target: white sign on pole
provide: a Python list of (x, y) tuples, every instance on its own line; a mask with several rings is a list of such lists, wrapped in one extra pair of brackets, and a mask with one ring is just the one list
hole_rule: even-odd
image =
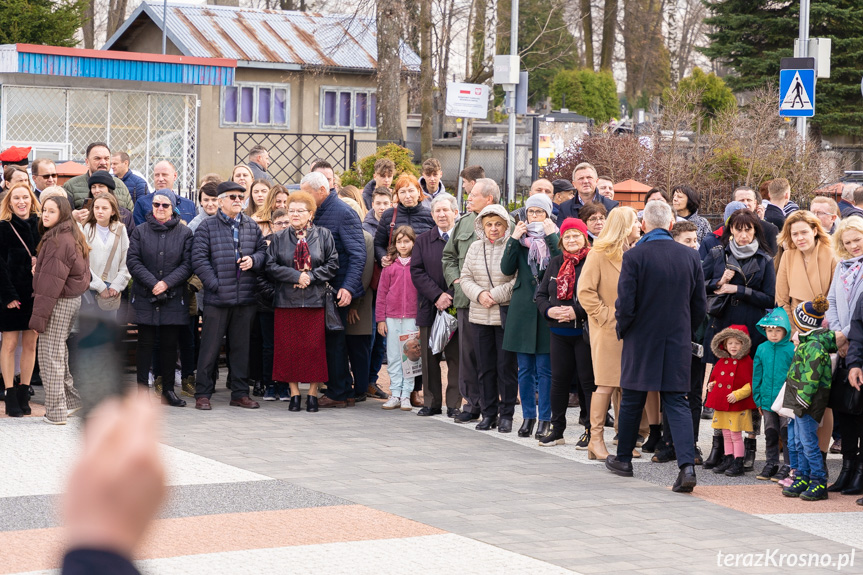
[(449, 83), (447, 87), (445, 110), (446, 116), (455, 117), (484, 119), (488, 116), (489, 88), (485, 84)]

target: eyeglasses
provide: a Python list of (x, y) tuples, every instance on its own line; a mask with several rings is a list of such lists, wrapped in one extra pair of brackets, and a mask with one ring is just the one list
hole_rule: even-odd
[(277, 222), (273, 222), (273, 227), (282, 228), (286, 227), (290, 225), (289, 222), (283, 221), (275, 221)]
[(244, 194), (224, 194), (218, 197), (221, 199), (227, 198), (231, 200), (231, 201), (244, 200), (245, 198)]
[(172, 204), (170, 203), (153, 202), (153, 205), (154, 209), (159, 208), (165, 209), (169, 209), (172, 208)]
[(52, 174), (37, 174), (36, 177), (39, 177), (47, 179), (56, 179), (58, 176), (57, 172)]
[(310, 211), (307, 209), (298, 209), (300, 210), (295, 209), (291, 210), (289, 209), (287, 213), (292, 215), (306, 213)]
[(590, 223), (596, 223), (605, 221), (607, 219), (603, 216), (593, 216), (589, 218), (588, 218), (587, 222)]
[(812, 212), (813, 214), (814, 215), (819, 218), (826, 216), (833, 216), (834, 214), (827, 212)]
[(545, 210), (541, 209), (528, 209), (526, 213), (531, 216), (537, 216), (544, 215), (546, 214)]

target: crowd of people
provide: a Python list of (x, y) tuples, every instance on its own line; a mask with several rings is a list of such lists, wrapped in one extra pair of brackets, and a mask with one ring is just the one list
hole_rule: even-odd
[[(96, 141), (86, 149), (86, 172), (58, 187), (55, 165), (46, 159), (6, 161), (0, 215), (0, 362), (7, 415), (27, 415), (35, 376), (45, 385), (46, 422), (61, 426), (82, 404), (68, 361), (79, 311), (137, 326), (136, 379), (142, 394), (153, 387), (166, 405), (211, 410), (224, 345), (231, 406), (255, 410), (262, 401), (284, 401), (291, 412), (350, 407), (369, 398), (381, 399), (383, 410), (417, 410), (419, 416), (443, 415), (485, 431), (512, 432), (515, 409), (521, 409), (520, 437), (533, 437), (545, 448), (563, 444), (567, 409), (579, 408), (578, 448), (620, 475), (632, 476), (631, 459), (647, 452), (657, 464), (676, 460), (680, 471), (673, 490), (690, 492), (696, 483), (694, 465), (733, 477), (754, 470), (758, 436), (765, 442), (766, 462), (756, 478), (780, 483), (783, 495), (818, 501), (829, 493), (863, 494), (863, 398), (863, 187), (847, 185), (840, 202), (817, 196), (806, 211), (790, 201), (791, 187), (785, 179), (736, 189), (716, 230), (699, 213), (701, 195), (686, 185), (648, 192), (642, 213), (614, 201), (613, 181), (583, 162), (568, 179), (534, 181), (523, 205), (510, 213), (502, 206), (499, 185), (475, 165), (459, 173), (468, 200), (465, 214), (444, 187), (441, 164), (433, 158), (423, 162), (419, 178), (380, 158), (363, 190), (342, 184), (330, 163), (316, 159), (294, 190), (273, 181), (267, 149), (253, 147), (248, 163), (235, 166), (226, 181), (214, 173), (202, 177), (197, 205), (178, 193), (176, 167), (164, 160), (153, 165), (152, 184), (129, 168), (130, 157)], [(712, 449), (705, 458), (696, 444), (702, 418), (712, 421)], [(826, 452), (842, 452), (842, 472), (827, 486)], [(377, 383), (384, 362), (389, 378), (389, 395)], [(440, 345), (432, 343), (440, 325), (453, 325)], [(615, 453), (609, 453), (605, 427), (613, 428)], [(300, 383), (310, 384), (303, 406)]]

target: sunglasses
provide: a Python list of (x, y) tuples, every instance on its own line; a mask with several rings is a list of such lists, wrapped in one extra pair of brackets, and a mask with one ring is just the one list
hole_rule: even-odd
[(57, 178), (57, 174), (55, 173), (51, 174), (38, 174), (35, 176), (40, 177), (47, 179), (51, 179), (52, 178), (56, 179)]
[(231, 200), (231, 201), (244, 200), (245, 198), (243, 194), (225, 194), (219, 197), (223, 199), (227, 198)]
[(172, 208), (172, 204), (171, 203), (167, 203), (153, 202), (153, 205), (154, 209), (157, 208), (168, 209)]

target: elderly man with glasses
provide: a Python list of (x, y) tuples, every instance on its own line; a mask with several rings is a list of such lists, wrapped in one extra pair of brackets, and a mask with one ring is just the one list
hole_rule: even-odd
[(204, 327), (200, 345), (195, 394), (197, 409), (211, 410), (210, 399), (214, 391), (215, 375), (222, 339), (226, 335), (231, 342), (228, 357), (231, 368), (228, 381), (231, 392), (230, 405), (246, 408), (258, 408), (259, 404), (249, 398), (249, 338), (256, 312), (256, 272), (264, 268), (266, 257), (266, 245), (258, 225), (242, 212), (246, 189), (233, 182), (223, 182), (217, 187), (219, 206), (216, 215), (202, 220), (195, 233), (192, 255), (193, 270), (204, 286)]

